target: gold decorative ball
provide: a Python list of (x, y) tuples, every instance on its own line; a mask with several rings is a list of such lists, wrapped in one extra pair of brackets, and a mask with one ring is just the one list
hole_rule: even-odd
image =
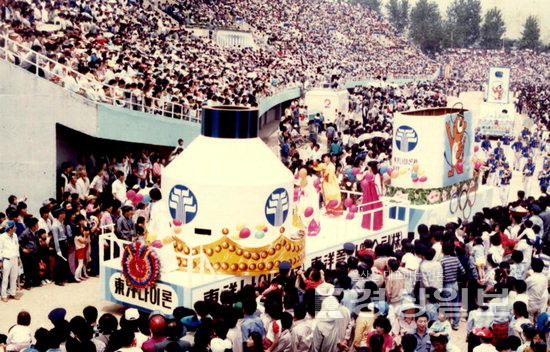
[(263, 263), (259, 263), (258, 266), (258, 270), (262, 271), (263, 270), (265, 269), (265, 264)]
[(258, 260), (260, 257), (261, 256), (257, 253), (252, 253), (252, 259), (254, 260)]
[(282, 247), (280, 243), (277, 243), (275, 247), (278, 252)]
[(279, 231), (281, 232), (279, 233), (284, 233), (285, 232), (285, 228), (283, 227), (284, 226), (280, 227)]
[(238, 256), (241, 256), (243, 254), (243, 250), (239, 248), (237, 248), (235, 252)]
[(229, 268), (229, 264), (225, 262), (224, 261), (221, 265), (222, 270), (227, 270)]
[(239, 267), (238, 264), (234, 263), (230, 266), (231, 271), (237, 271)]
[(271, 270), (272, 269), (274, 265), (273, 262), (268, 262), (266, 266), (267, 271), (268, 270)]
[(275, 248), (271, 247), (268, 251), (269, 255), (274, 255), (275, 253)]
[(247, 270), (247, 264), (245, 263), (240, 263), (239, 266), (238, 265), (240, 271), (244, 271)]
[(251, 253), (247, 251), (244, 251), (243, 253), (243, 257), (246, 259), (250, 259), (251, 257)]
[(213, 268), (216, 270), (219, 270), (220, 268), (220, 263), (216, 262), (213, 264)]
[(213, 254), (213, 249), (209, 248), (208, 247), (205, 251), (206, 255), (208, 256), (212, 256)]
[(248, 269), (252, 271), (256, 269), (256, 264), (252, 263), (248, 265)]
[(223, 242), (222, 245), (221, 245), (223, 249), (227, 249), (229, 246), (229, 244), (227, 242)]
[(217, 245), (214, 249), (215, 252), (218, 253), (220, 252), (222, 248), (221, 247), (220, 245)]
[(260, 255), (263, 259), (267, 258), (268, 254), (267, 251), (262, 251)]
[(191, 255), (197, 255), (198, 254), (198, 250), (197, 249), (193, 249), (191, 253), (193, 254)]
[(190, 252), (190, 248), (188, 247), (184, 247), (183, 250), (184, 254), (188, 255)]
[(229, 245), (228, 249), (230, 252), (234, 252), (235, 250), (235, 246), (233, 245)]
[(222, 234), (227, 235), (229, 233), (229, 229), (227, 228), (223, 228), (222, 230)]

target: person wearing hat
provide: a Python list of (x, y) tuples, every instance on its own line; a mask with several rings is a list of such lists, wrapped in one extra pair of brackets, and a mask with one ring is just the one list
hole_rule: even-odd
[(157, 311), (153, 311), (149, 317), (149, 329), (152, 335), (148, 340), (143, 343), (142, 347), (143, 351), (147, 352), (151, 352), (155, 351), (155, 345), (164, 341), (168, 338), (165, 333), (166, 320), (163, 314)]
[(66, 311), (64, 308), (56, 308), (52, 310), (48, 313), (48, 318), (54, 326), (58, 326), (61, 322), (65, 321)]
[(486, 181), (486, 184), (490, 186), (496, 186), (497, 184), (496, 173), (498, 166), (498, 162), (495, 157), (494, 153), (489, 153), (489, 157), (486, 161), (485, 169), (486, 169), (488, 173)]
[(19, 299), (20, 297), (16, 295), (17, 284), (17, 280), (19, 273), (20, 258), (19, 247), (19, 242), (17, 236), (15, 235), (16, 225), (14, 221), (8, 220), (4, 226), (4, 233), (0, 235), (0, 266), (2, 269), (2, 275), (1, 290), (0, 294), (2, 301), (7, 302), (8, 300), (8, 295), (15, 299)]
[(500, 180), (500, 197), (501, 205), (506, 206), (508, 205), (508, 200), (510, 189), (510, 181), (512, 177), (512, 173), (510, 169), (509, 170), (509, 166), (508, 162), (503, 164), (503, 168), (504, 169), (500, 170), (499, 176)]
[[(167, 337), (163, 342), (157, 343), (154, 347), (154, 352), (163, 352), (168, 344), (173, 342), (177, 343), (180, 348), (180, 351), (187, 351), (191, 348), (191, 344), (187, 341), (180, 340), (186, 334), (186, 330), (184, 326), (181, 321), (175, 320), (169, 320), (166, 324), (166, 333)], [(229, 348), (231, 348), (231, 344), (228, 340), (229, 344)]]
[[(192, 347), (194, 344), (194, 340), (195, 334), (200, 324), (200, 321), (196, 315), (189, 315), (184, 317), (180, 320), (184, 327), (186, 328), (187, 332), (181, 339), (183, 341), (188, 341)], [(242, 346), (242, 341), (240, 341), (241, 345)]]
[(481, 344), (477, 346), (473, 349), (473, 352), (497, 352), (496, 348), (494, 347), (492, 343), (494, 335), (491, 329), (487, 327), (483, 327), (485, 328), (480, 328), (474, 329), (473, 334), (480, 338)]
[(533, 177), (535, 170), (535, 165), (533, 162), (532, 158), (529, 157), (527, 162), (524, 166), (522, 170), (523, 178), (523, 189), (527, 197), (531, 194), (531, 185)]

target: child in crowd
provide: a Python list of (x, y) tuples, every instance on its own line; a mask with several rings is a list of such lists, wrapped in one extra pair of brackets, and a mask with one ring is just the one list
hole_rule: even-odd
[(23, 349), (31, 346), (32, 340), (32, 334), (29, 326), (31, 322), (31, 317), (29, 313), (25, 311), (21, 311), (17, 316), (17, 325), (14, 326), (9, 330), (6, 341), (6, 352), (17, 352)]
[(438, 315), (438, 319), (432, 323), (428, 330), (429, 336), (446, 336), (451, 343), (451, 333), (452, 329), (451, 325), (443, 311), (440, 308)]

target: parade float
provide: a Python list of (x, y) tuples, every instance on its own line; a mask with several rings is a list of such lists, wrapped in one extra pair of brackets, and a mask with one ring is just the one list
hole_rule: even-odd
[[(322, 261), (332, 270), (338, 261), (346, 259), (343, 243), (350, 242), (358, 246), (368, 237), (376, 243), (390, 243), (396, 248), (407, 235), (406, 219), (389, 219), (390, 209), (379, 199), (372, 174), (355, 175), (362, 180), (362, 194), (341, 193), (336, 180), (334, 166), (328, 159), (315, 165), (314, 172), (303, 169), (295, 176), (288, 170), (258, 136), (258, 113), (256, 109), (223, 106), (203, 108), (201, 134), (162, 171), (162, 188), (150, 192), (150, 216), (144, 243), (131, 243), (118, 239), (110, 228), (101, 237), (101, 247), (107, 248), (106, 253), (101, 253), (100, 263), (102, 283), (101, 294), (105, 300), (146, 310), (159, 310), (169, 314), (177, 306), (191, 306), (196, 300), (217, 299), (223, 290), (237, 291), (245, 285), (269, 281), (278, 271), (280, 262), (290, 263), (291, 268), (309, 267), (314, 261)], [(145, 197), (137, 195), (139, 202)]]
[(474, 154), (473, 114), (464, 108), (433, 108), (397, 113), (394, 119), (392, 158), (392, 166), (383, 170), (391, 179), (391, 185), (386, 188), (386, 202), (391, 205), (390, 218), (406, 220), (408, 224), (408, 231), (415, 231), (419, 224), (443, 224), (450, 221), (467, 220), (484, 207), (493, 204), (493, 188), (481, 186), (477, 175), (481, 164)]

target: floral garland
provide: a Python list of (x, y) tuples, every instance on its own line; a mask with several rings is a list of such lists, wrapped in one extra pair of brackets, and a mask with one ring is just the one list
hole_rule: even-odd
[(477, 190), (477, 179), (475, 176), (474, 178), (468, 179), (446, 187), (425, 189), (421, 188), (406, 188), (387, 186), (385, 196), (390, 197), (394, 197), (403, 200), (407, 200), (414, 205), (438, 204), (446, 201), (452, 198), (456, 194), (462, 190), (465, 189)]
[(160, 263), (156, 252), (149, 247), (138, 242), (135, 242), (125, 246), (122, 256), (122, 271), (127, 281), (133, 288), (144, 289), (149, 287), (155, 284), (159, 276), (160, 268)]

